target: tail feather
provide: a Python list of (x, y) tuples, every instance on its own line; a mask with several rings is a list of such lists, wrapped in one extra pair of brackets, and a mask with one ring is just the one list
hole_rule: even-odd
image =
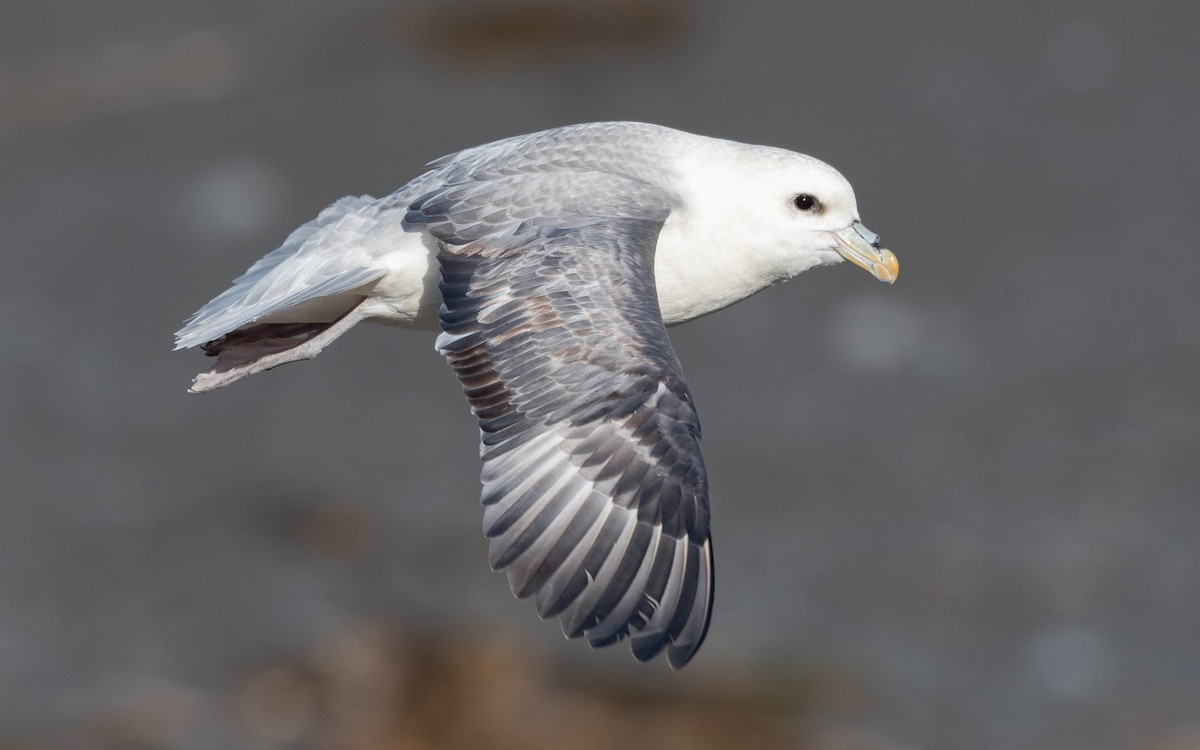
[(380, 221), (381, 202), (369, 196), (343, 198), (323, 210), (318, 217), (295, 230), (280, 247), (259, 260), (226, 290), (197, 311), (176, 335), (176, 350), (200, 345), (312, 300), (350, 292), (378, 280), (386, 273), (360, 244), (365, 231)]

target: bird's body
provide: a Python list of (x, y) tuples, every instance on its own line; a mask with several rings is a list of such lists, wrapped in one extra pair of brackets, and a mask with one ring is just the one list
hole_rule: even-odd
[(178, 348), (203, 344), (218, 364), (195, 380), (193, 391), (208, 391), (286, 362), (312, 357), (362, 319), (443, 332), (436, 343), (460, 377), (481, 427), (485, 516), (493, 567), (505, 569), (518, 596), (535, 595), (542, 617), (560, 615), (567, 635), (585, 635), (596, 646), (631, 636), (635, 655), (644, 660), (666, 648), (671, 665), (680, 667), (697, 651), (707, 629), (712, 592), (707, 489), (695, 411), (664, 328), (713, 312), (812, 267), (850, 259), (887, 281), (895, 280), (896, 261), (859, 222), (853, 192), (841, 174), (817, 160), (787, 151), (717, 140), (639, 123), (594, 123), (507, 139), (438, 159), (419, 177), (385, 198), (343, 198), (302, 227), (200, 311), (177, 335)]

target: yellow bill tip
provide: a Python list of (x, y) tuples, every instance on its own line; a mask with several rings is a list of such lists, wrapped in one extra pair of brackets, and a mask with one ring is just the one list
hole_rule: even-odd
[(871, 273), (879, 280), (890, 284), (895, 282), (899, 271), (898, 258), (889, 250), (878, 247), (879, 238), (856, 221), (849, 226), (832, 232), (838, 244), (837, 251), (846, 259)]
[(879, 254), (879, 260), (873, 264), (871, 270), (873, 274), (878, 280), (891, 284), (895, 282), (898, 276), (899, 270), (899, 265), (897, 257), (889, 250), (885, 249), (880, 249)]

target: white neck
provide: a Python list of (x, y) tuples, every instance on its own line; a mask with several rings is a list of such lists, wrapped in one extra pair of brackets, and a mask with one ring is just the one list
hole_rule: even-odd
[(815, 248), (803, 252), (795, 243), (796, 238), (758, 229), (772, 224), (770, 200), (732, 187), (746, 184), (745, 147), (739, 144), (702, 138), (704, 148), (694, 147), (675, 155), (680, 167), (673, 187), (680, 204), (667, 219), (660, 234), (656, 250), (655, 271), (660, 307), (664, 321), (671, 326), (721, 309), (813, 267), (838, 262), (840, 258), (831, 246), (828, 253)]
[(745, 258), (736, 257), (737, 253), (730, 253), (729, 238), (704, 231), (704, 227), (672, 215), (660, 234), (655, 257), (655, 275), (660, 307), (664, 321), (668, 325), (678, 324), (724, 308), (762, 289), (777, 280), (764, 280), (750, 268)]
[(785, 256), (776, 248), (755, 248), (733, 230), (732, 222), (695, 222), (672, 215), (665, 224), (658, 241), (655, 260), (655, 277), (662, 317), (667, 325), (679, 324), (724, 308), (813, 267), (841, 262), (836, 252)]

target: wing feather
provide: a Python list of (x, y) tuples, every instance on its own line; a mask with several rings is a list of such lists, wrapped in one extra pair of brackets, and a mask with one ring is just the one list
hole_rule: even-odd
[[(608, 174), (545, 175), (505, 175), (476, 184), (450, 185), (411, 204), (404, 220), (441, 240), (442, 333), (436, 345), (455, 370), (481, 427), (484, 526), (492, 567), (505, 570), (517, 597), (534, 596), (539, 616), (559, 616), (565, 633), (600, 647), (630, 637), (634, 656), (645, 661), (664, 651), (672, 667), (685, 665), (702, 643), (711, 611), (712, 569), (706, 476), (699, 448), (699, 423), (658, 309), (652, 272), (654, 244), (669, 207), (663, 196), (642, 184)], [(554, 215), (568, 220), (543, 223), (527, 212), (519, 223), (513, 213), (538, 192), (565, 196), (568, 181), (573, 194), (586, 193), (590, 201), (558, 206)]]

